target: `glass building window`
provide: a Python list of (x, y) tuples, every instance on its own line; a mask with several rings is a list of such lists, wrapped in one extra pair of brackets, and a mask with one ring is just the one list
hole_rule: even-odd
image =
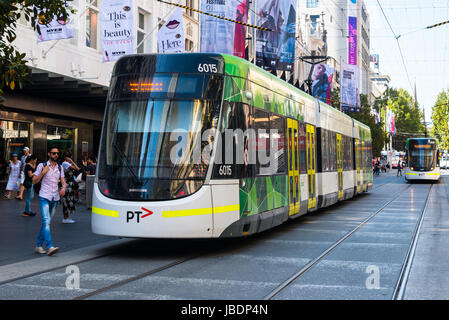
[[(194, 0), (186, 0), (186, 5), (187, 7), (194, 8)], [(186, 10), (186, 14), (189, 16), (193, 17), (193, 11), (189, 9), (184, 9)]]
[(137, 53), (144, 53), (145, 51), (145, 42), (141, 42), (145, 39), (147, 32), (147, 22), (146, 24), (147, 19), (147, 15), (143, 12), (139, 12), (138, 17), (137, 39), (137, 45), (138, 45), (137, 49)]
[(60, 159), (62, 156), (66, 151), (74, 151), (74, 130), (76, 129), (71, 128), (52, 126), (47, 126), (47, 148), (54, 147), (58, 147), (60, 154)]
[(98, 18), (99, 16), (98, 1), (93, 1), (92, 3), (88, 0), (88, 5), (90, 4), (86, 12), (86, 46), (95, 49), (97, 48), (98, 28)]
[(20, 159), (23, 154), (23, 147), (30, 147), (30, 124), (23, 122), (0, 120), (0, 180), (5, 179), (6, 170), (9, 162), (11, 159), (11, 154), (17, 153)]
[(306, 4), (307, 8), (314, 8), (318, 7), (319, 4), (319, 0), (307, 0)]

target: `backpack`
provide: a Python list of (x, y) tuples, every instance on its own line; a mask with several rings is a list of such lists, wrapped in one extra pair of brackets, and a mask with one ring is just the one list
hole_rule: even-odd
[[(41, 184), (43, 177), (38, 183), (34, 184), (34, 190), (38, 195), (39, 193), (41, 188)], [(57, 162), (59, 173), (59, 177), (61, 173), (61, 165), (58, 163)], [(47, 162), (44, 162), (43, 164), (43, 168), (47, 166)], [(60, 189), (61, 187), (61, 183), (59, 179), (58, 186)]]

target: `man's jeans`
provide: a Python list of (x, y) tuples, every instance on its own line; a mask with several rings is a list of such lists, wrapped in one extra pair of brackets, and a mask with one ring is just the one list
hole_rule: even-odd
[(25, 213), (29, 213), (31, 212), (31, 208), (30, 206), (32, 201), (34, 197), (34, 191), (33, 184), (30, 188), (26, 188), (26, 198)]
[(39, 197), (39, 201), (42, 219), (42, 225), (39, 234), (37, 238), (37, 247), (42, 247), (42, 244), (45, 243), (46, 247), (49, 248), (53, 246), (51, 239), (50, 228), (51, 217), (54, 215), (57, 205), (58, 201), (50, 201), (44, 198)]

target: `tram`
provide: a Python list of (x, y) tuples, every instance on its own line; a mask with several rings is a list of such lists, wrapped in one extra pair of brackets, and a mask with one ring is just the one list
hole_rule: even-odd
[(371, 133), (368, 127), (241, 58), (223, 54), (186, 53), (182, 54), (145, 54), (124, 56), (117, 61), (114, 68), (108, 95), (93, 193), (92, 216), (92, 229), (95, 234), (139, 238), (210, 238), (247, 236), (272, 228), (288, 220), (347, 199), (371, 189), (373, 184), (371, 141)]
[(405, 177), (407, 181), (420, 180), (432, 180), (437, 181), (440, 177), (439, 156), (436, 141), (434, 138), (409, 138), (406, 142), (406, 154), (407, 162), (405, 170)]

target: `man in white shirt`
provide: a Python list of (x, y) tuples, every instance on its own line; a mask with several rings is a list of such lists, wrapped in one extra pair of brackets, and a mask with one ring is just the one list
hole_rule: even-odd
[[(59, 149), (56, 147), (52, 147), (48, 153), (49, 159), (46, 163), (40, 163), (37, 167), (32, 180), (33, 184), (38, 184), (42, 179), (39, 195), (39, 200), (42, 219), (42, 225), (37, 238), (37, 244), (35, 250), (36, 253), (46, 253), (48, 255), (52, 255), (58, 251), (59, 247), (54, 247), (51, 240), (50, 225), (51, 219), (55, 212), (59, 200), (65, 193), (66, 184), (64, 176), (64, 171), (60, 165), (57, 162), (59, 155)], [(47, 252), (41, 247), (44, 243), (47, 248)], [(60, 180), (63, 188), (59, 189), (59, 182)]]

